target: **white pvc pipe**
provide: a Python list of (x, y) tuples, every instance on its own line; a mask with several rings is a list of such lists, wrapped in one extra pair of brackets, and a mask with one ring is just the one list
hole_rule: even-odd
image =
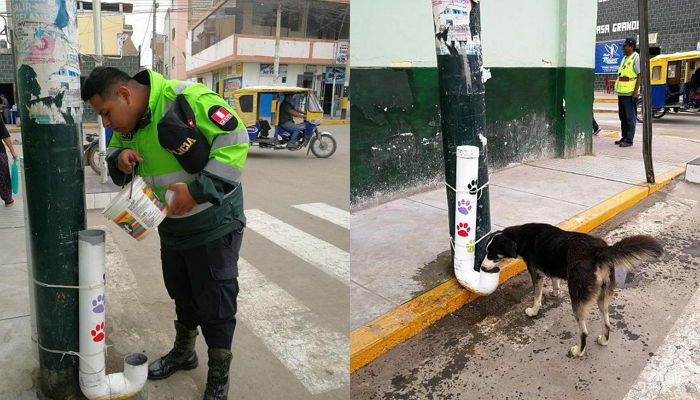
[(479, 149), (475, 146), (458, 146), (456, 153), (457, 160), (456, 167), (455, 228), (454, 251), (454, 269), (455, 275), (460, 284), (480, 294), (490, 294), (497, 288), (499, 280), (499, 272), (475, 271), (475, 263), (476, 233), (477, 199)]
[(147, 357), (140, 353), (129, 353), (124, 360), (124, 372), (106, 375), (105, 368), (105, 317), (106, 313), (104, 284), (105, 232), (101, 230), (84, 230), (79, 232), (79, 283), (80, 287), (79, 300), (79, 350), (80, 354), (79, 371), (79, 379), (82, 392), (89, 399), (114, 399), (131, 397), (141, 390), (147, 379)]

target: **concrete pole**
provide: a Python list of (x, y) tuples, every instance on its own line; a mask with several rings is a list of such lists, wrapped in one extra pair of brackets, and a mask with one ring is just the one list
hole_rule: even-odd
[(655, 183), (652, 154), (652, 116), (649, 65), (649, 56), (650, 58), (648, 35), (648, 13), (647, 0), (638, 0), (639, 27), (640, 61), (640, 93), (643, 103), (643, 155), (646, 178), (648, 183)]
[(153, 16), (152, 21), (153, 19), (152, 34), (152, 65), (151, 69), (156, 72), (156, 58), (157, 60), (156, 51), (156, 31), (157, 13), (158, 3), (154, 0), (153, 3)]
[[(77, 0), (68, 0), (57, 2), (11, 0), (16, 37), (15, 43), (18, 72), (19, 111), (21, 116), (28, 215), (36, 302), (37, 338), (39, 349), (39, 365), (38, 388), (43, 396), (50, 399), (83, 399), (78, 382), (78, 357), (63, 352), (78, 351), (78, 268), (78, 231), (85, 229), (84, 181), (79, 128), (83, 102), (80, 98), (80, 71), (78, 61)], [(37, 52), (37, 41), (41, 41), (46, 51)]]
[(278, 0), (277, 8), (276, 23), (275, 45), (274, 64), (273, 69), (274, 75), (273, 80), (274, 84), (278, 84), (279, 74), (280, 48), (281, 24), (281, 15), (282, 1)]
[[(457, 147), (461, 145), (477, 146), (479, 151), (478, 182), (468, 182), (468, 187), (476, 189), (488, 182), (488, 175), (486, 139), (484, 135), (485, 115), (485, 92), (482, 77), (482, 57), (480, 41), (480, 14), (479, 3), (473, 1), (456, 4), (472, 10), (468, 13), (451, 14), (446, 19), (448, 8), (455, 6), (451, 0), (433, 0), (433, 13), (435, 25), (438, 74), (440, 92), (441, 124), (443, 136), (443, 148), (447, 189), (447, 199), (450, 235), (454, 243), (455, 227), (455, 213), (456, 163)], [(489, 188), (485, 185), (477, 195), (476, 241), (480, 239), (491, 230), (489, 196)], [(483, 260), (487, 243), (483, 240), (476, 244), (475, 265), (476, 271)]]
[[(101, 23), (101, 0), (93, 0), (93, 24), (95, 48), (95, 66), (101, 66), (102, 62)], [(98, 113), (98, 153), (101, 161), (100, 164), (100, 174), (102, 183), (108, 183), (108, 177), (106, 159), (106, 135), (101, 116)]]
[(335, 114), (335, 92), (336, 82), (337, 76), (335, 71), (334, 70), (333, 77), (332, 89), (331, 100), (331, 107), (330, 114), (331, 118), (333, 118)]

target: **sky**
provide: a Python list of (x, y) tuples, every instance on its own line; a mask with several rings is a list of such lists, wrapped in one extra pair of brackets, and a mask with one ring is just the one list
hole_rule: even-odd
[[(136, 48), (142, 44), (141, 65), (150, 67), (152, 59), (150, 45), (150, 38), (152, 31), (152, 21), (149, 17), (152, 9), (152, 0), (133, 0), (124, 2), (134, 4), (134, 14), (125, 14), (126, 24), (132, 25), (134, 30), (132, 40)], [(156, 28), (158, 33), (162, 33), (165, 13), (166, 10), (170, 4), (170, 0), (160, 0), (157, 16)], [(0, 0), (0, 14), (6, 14), (7, 10), (6, 1)], [(5, 22), (0, 18), (0, 30), (4, 28)], [(112, 3), (117, 1), (107, 1)]]

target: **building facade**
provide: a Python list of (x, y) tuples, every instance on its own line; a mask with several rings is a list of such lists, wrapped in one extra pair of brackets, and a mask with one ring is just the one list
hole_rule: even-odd
[[(502, 168), (511, 163), (554, 157), (570, 157), (589, 153), (592, 148), (591, 128), (593, 92), (593, 50), (595, 39), (596, 3), (577, 0), (539, 0), (536, 4), (515, 0), (487, 1), (453, 0), (455, 4), (470, 14), (470, 30), (480, 24), (481, 38), (471, 37), (475, 43), (481, 42), (485, 84), (485, 118), (484, 135), (488, 140), (489, 168)], [(351, 126), (351, 203), (355, 209), (415, 192), (444, 185), (444, 172), (435, 35), (431, 3), (421, 0), (352, 0), (351, 17), (353, 21), (363, 21), (361, 29), (353, 29), (351, 41), (357, 43), (350, 55), (353, 79), (351, 84), (353, 120)], [(480, 7), (480, 21), (470, 10)], [(471, 123), (466, 115), (464, 124)]]
[(349, 34), (349, 0), (283, 0), (280, 15), (279, 67), (276, 75), (274, 70), (277, 15), (277, 2), (254, 0), (230, 0), (219, 2), (189, 28), (186, 44), (186, 76), (205, 84), (229, 100), (231, 92), (241, 87), (268, 85), (293, 86), (312, 88), (322, 99), (324, 109), (328, 114), (332, 106), (337, 110), (346, 82), (345, 65), (347, 61)]
[[(649, 34), (650, 47), (657, 46), (662, 54), (695, 50), (700, 50), (700, 8), (698, 2), (694, 0), (678, 1), (654, 0), (648, 0)], [(633, 37), (638, 38), (639, 33), (637, 0), (598, 0), (596, 35), (596, 42), (603, 42), (623, 40), (627, 37)], [(616, 74), (596, 73), (595, 88), (600, 91), (606, 90), (606, 80), (609, 82), (615, 79)]]

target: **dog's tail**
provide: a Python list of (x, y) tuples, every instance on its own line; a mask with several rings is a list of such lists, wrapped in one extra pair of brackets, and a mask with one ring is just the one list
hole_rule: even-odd
[(661, 243), (653, 237), (646, 235), (637, 235), (625, 238), (609, 247), (603, 248), (598, 251), (598, 256), (601, 261), (606, 262), (629, 271), (636, 267), (643, 262), (652, 259), (659, 258), (663, 253), (663, 249)]

